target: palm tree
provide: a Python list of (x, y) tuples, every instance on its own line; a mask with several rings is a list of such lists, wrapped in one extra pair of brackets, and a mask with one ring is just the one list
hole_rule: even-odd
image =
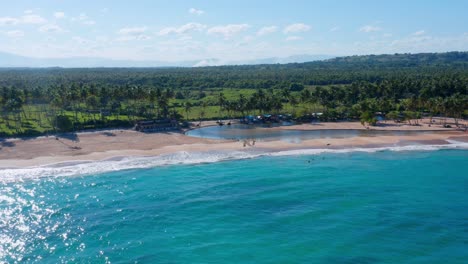
[(290, 89), (286, 88), (285, 88), (281, 91), (281, 95), (284, 100), (284, 102), (288, 103), (290, 102), (291, 94)]
[(155, 107), (156, 95), (156, 91), (153, 89), (151, 89), (148, 93), (148, 99), (150, 103), (151, 114), (154, 116), (155, 112), (154, 111)]
[(220, 117), (222, 117), (222, 112), (226, 106), (226, 98), (222, 92), (221, 92), (218, 97), (218, 100)]
[(458, 93), (446, 98), (446, 100), (447, 110), (448, 114), (452, 116), (457, 127), (459, 127), (459, 123), (458, 122), (459, 118), (461, 118), (462, 114), (466, 107), (467, 106), (466, 99), (463, 97)]
[[(307, 104), (311, 102), (311, 94), (309, 90), (308, 89), (304, 89), (304, 91), (303, 89), (300, 95), (300, 100), (305, 106), (306, 104), (306, 109), (307, 107), (308, 109)], [(312, 109), (309, 109), (309, 113), (310, 111)]]
[(247, 104), (247, 101), (244, 95), (243, 94), (239, 94), (239, 98), (237, 102), (237, 109), (241, 114), (243, 118), (245, 115), (244, 111), (245, 112)]
[(200, 125), (201, 123), (204, 118), (205, 117), (207, 104), (206, 101), (203, 101), (201, 105), (202, 108), (200, 112)]
[[(444, 99), (442, 97), (438, 97), (434, 99), (434, 108), (435, 112), (440, 114), (445, 113), (445, 108)], [(439, 123), (440, 125), (440, 121), (439, 119)]]
[(186, 114), (186, 121), (190, 120), (189, 119), (188, 114), (191, 109), (192, 105), (191, 103), (187, 101), (184, 105), (184, 109)]

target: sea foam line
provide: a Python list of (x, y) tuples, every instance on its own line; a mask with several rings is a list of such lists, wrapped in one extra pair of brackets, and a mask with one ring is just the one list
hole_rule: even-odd
[(273, 152), (230, 151), (190, 152), (183, 151), (155, 156), (147, 157), (124, 157), (120, 159), (111, 159), (99, 161), (85, 162), (70, 162), (59, 164), (24, 168), (4, 169), (0, 169), (0, 181), (4, 182), (21, 181), (27, 179), (32, 179), (46, 177), (53, 177), (76, 176), (97, 174), (122, 170), (133, 169), (140, 169), (171, 165), (183, 164), (188, 165), (193, 164), (212, 163), (229, 160), (234, 160), (249, 159), (264, 156), (283, 156), (306, 155), (316, 155), (328, 153), (334, 153), (365, 152), (369, 153), (385, 151), (431, 151), (445, 149), (468, 149), (468, 143), (448, 140), (450, 144), (436, 145), (415, 145), (368, 148), (325, 149), (307, 149), (289, 150)]
[(338, 154), (342, 153), (359, 152), (376, 153), (374, 152), (391, 151), (397, 152), (404, 151), (431, 151), (447, 149), (468, 149), (468, 143), (451, 140), (445, 140), (451, 144), (418, 145), (394, 146), (379, 147), (371, 148), (357, 148), (335, 149), (305, 149), (291, 150), (281, 151), (274, 153), (270, 153), (267, 155), (274, 156), (280, 156), (303, 155), (315, 155), (327, 153), (336, 153)]

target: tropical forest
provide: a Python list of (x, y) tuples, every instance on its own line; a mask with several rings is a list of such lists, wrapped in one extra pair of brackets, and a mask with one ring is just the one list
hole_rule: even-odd
[(436, 117), (453, 118), (458, 125), (458, 119), (468, 117), (468, 52), (351, 56), (304, 63), (224, 66), (180, 68), (173, 67), (163, 68), (0, 68), (0, 136), (5, 137), (42, 135), (49, 133), (107, 128), (132, 127), (138, 120), (175, 119), (182, 123), (186, 122), (213, 119), (237, 119), (249, 115), (276, 114), (287, 115), (298, 122), (309, 122), (315, 119), (323, 121), (359, 120), (364, 124), (377, 125), (376, 113), (388, 119), (417, 125), (417, 120), (423, 117)]

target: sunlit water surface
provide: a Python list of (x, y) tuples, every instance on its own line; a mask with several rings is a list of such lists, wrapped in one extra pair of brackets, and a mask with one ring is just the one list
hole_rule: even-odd
[(0, 186), (0, 263), (61, 263), (298, 263), (468, 263), (468, 150), (440, 150), (436, 151), (385, 151), (373, 153), (324, 153), (317, 155), (270, 156), (205, 164), (175, 165), (144, 169), (134, 169), (94, 175), (67, 177), (46, 177), (3, 182)]

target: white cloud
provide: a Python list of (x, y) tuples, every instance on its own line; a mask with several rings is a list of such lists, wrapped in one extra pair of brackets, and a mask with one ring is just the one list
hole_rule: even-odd
[(26, 10), (25, 9), (24, 14), (31, 14), (35, 12), (32, 10)]
[(126, 27), (121, 29), (117, 32), (121, 35), (140, 35), (146, 32), (147, 31), (147, 27)]
[(66, 31), (59, 26), (55, 24), (47, 24), (42, 26), (39, 29), (40, 32), (47, 33), (61, 33)]
[(362, 26), (359, 30), (361, 32), (369, 33), (374, 32), (380, 31), (383, 29), (381, 28), (376, 26), (368, 25), (364, 25), (366, 26)]
[(173, 33), (176, 34), (186, 34), (193, 31), (203, 31), (206, 27), (206, 25), (201, 24), (191, 22), (193, 23), (188, 23), (179, 27), (168, 27), (161, 29), (158, 33), (158, 35), (165, 36), (163, 35), (168, 35)]
[(15, 25), (19, 23), (20, 21), (19, 19), (11, 17), (0, 17), (0, 26), (13, 25)]
[(293, 33), (308, 32), (311, 28), (311, 26), (301, 23), (297, 23), (289, 25), (282, 31), (286, 34)]
[(386, 33), (382, 35), (384, 36), (382, 37), (386, 37), (386, 38), (394, 36), (390, 33)]
[(47, 22), (48, 21), (44, 18), (38, 15), (32, 14), (28, 14), (21, 17), (21, 23), (26, 24), (43, 24)]
[(77, 43), (82, 45), (89, 44), (90, 42), (90, 41), (81, 37), (75, 36), (76, 37), (72, 37), (72, 40)]
[(224, 65), (227, 63), (223, 61), (218, 59), (204, 59), (206, 60), (202, 60), (192, 66), (193, 67), (199, 67), (216, 66)]
[(420, 30), (418, 31), (413, 33), (412, 35), (415, 36), (421, 36), (425, 34), (425, 31), (424, 30)]
[(77, 21), (85, 25), (92, 25), (96, 24), (96, 22), (90, 18), (84, 13), (79, 13), (81, 14), (77, 17), (75, 17), (71, 18), (72, 23), (73, 22)]
[(226, 39), (231, 37), (243, 31), (247, 30), (250, 26), (247, 24), (227, 24), (229, 25), (211, 27), (208, 31), (207, 30), (208, 34), (216, 34), (223, 35)]
[(84, 25), (94, 25), (97, 23), (93, 20), (86, 20), (82, 22)]
[(261, 36), (269, 34), (276, 32), (278, 28), (275, 26), (265, 26), (267, 27), (262, 27), (259, 31), (258, 29), (257, 36)]
[(60, 19), (64, 18), (65, 17), (65, 13), (63, 12), (55, 12), (54, 15), (55, 18)]
[(201, 15), (205, 13), (205, 11), (198, 9), (194, 8), (190, 8), (189, 11), (190, 14)]
[(340, 30), (340, 27), (336, 26), (332, 28), (331, 27), (330, 32), (335, 32)]
[(80, 13), (78, 17), (74, 17), (70, 20), (75, 21), (82, 21), (88, 19), (88, 16), (84, 13)]
[(20, 38), (25, 36), (23, 35), (25, 35), (23, 31), (17, 30), (11, 30), (13, 31), (9, 31), (5, 32), (5, 35), (10, 38)]
[(290, 36), (285, 39), (287, 41), (295, 41), (302, 40), (303, 38), (299, 36)]
[(116, 40), (121, 41), (140, 40), (147, 40), (151, 38), (149, 36), (145, 34), (147, 32), (148, 28), (143, 26), (144, 27), (126, 27), (119, 30), (118, 33), (121, 36)]
[(18, 18), (12, 17), (0, 17), (0, 26), (12, 25), (23, 24), (43, 24), (47, 22), (48, 21), (44, 18), (38, 15), (30, 13), (28, 13), (33, 11), (29, 10), (25, 11), (26, 14)]

